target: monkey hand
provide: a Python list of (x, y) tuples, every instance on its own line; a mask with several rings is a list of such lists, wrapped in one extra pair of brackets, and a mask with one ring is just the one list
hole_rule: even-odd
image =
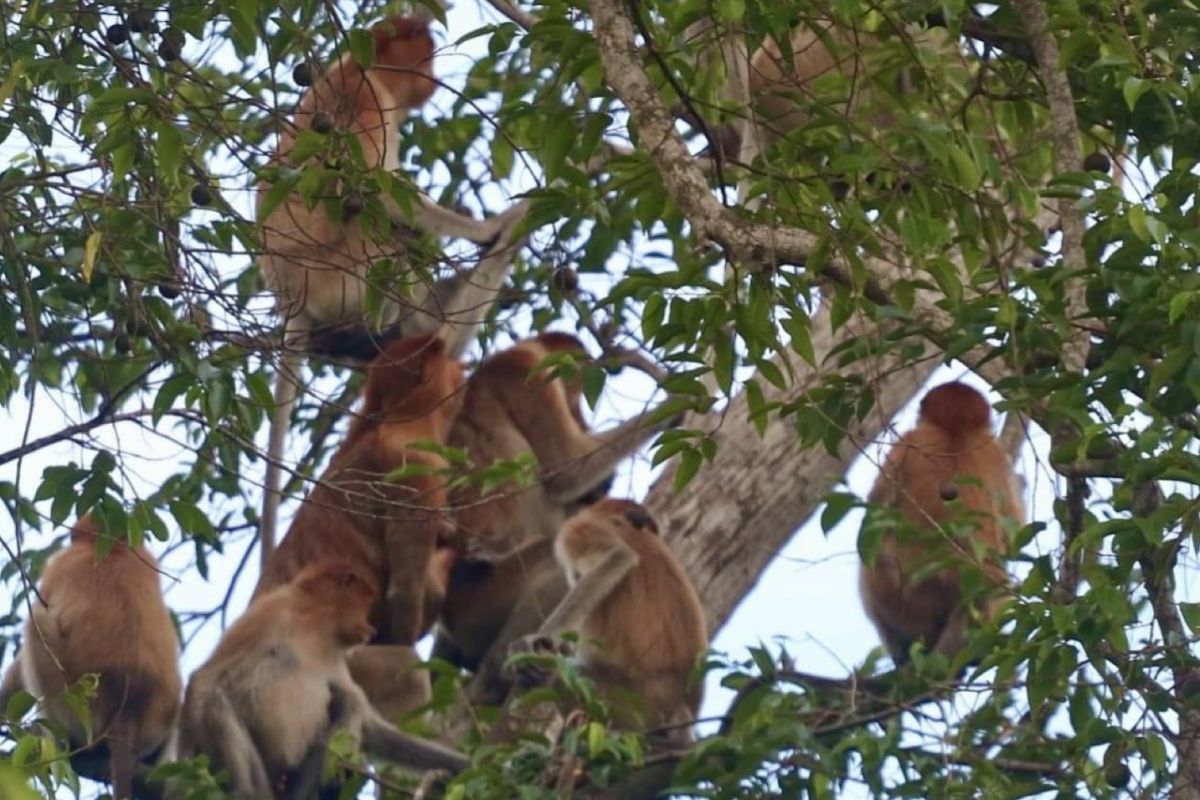
[(553, 671), (555, 656), (569, 657), (574, 650), (571, 643), (559, 637), (542, 634), (533, 634), (515, 639), (509, 646), (509, 663), (506, 668), (509, 677), (522, 691), (547, 684)]

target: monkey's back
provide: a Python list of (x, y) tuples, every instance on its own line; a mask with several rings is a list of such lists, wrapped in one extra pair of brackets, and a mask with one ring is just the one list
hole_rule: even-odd
[[(581, 631), (581, 658), (601, 681), (610, 682), (640, 697), (650, 725), (682, 722), (681, 710), (689, 711), (694, 719), (702, 698), (702, 686), (686, 679), (709, 643), (700, 597), (678, 561), (660, 537), (644, 530), (624, 531), (623, 539), (637, 554), (639, 562), (599, 606)], [(600, 644), (592, 646), (586, 642), (591, 638)]]
[[(445, 461), (434, 453), (418, 450), (407, 450), (394, 462), (371, 432), (348, 444), (344, 452), (339, 453), (299, 507), (287, 534), (270, 557), (255, 589), (251, 602), (290, 581), (308, 565), (330, 556), (352, 563), (370, 575), (382, 586), (387, 584), (385, 548), (389, 526), (397, 521), (415, 525), (435, 525), (446, 502), (443, 478), (433, 475), (415, 475), (397, 484), (384, 481), (386, 473), (408, 464), (422, 464), (434, 468), (445, 468)], [(378, 628), (383, 614), (383, 601), (381, 597), (370, 619)]]
[(23, 672), (26, 684), (34, 694), (45, 694), (48, 715), (67, 726), (73, 743), (82, 742), (84, 732), (65, 703), (55, 696), (91, 672), (99, 675), (99, 689), (91, 707), (93, 731), (101, 732), (119, 720), (133, 722), (141, 733), (137, 740), (143, 750), (157, 746), (174, 720), (181, 701), (182, 681), (178, 665), (178, 637), (161, 593), (156, 560), (145, 550), (116, 545), (101, 562), (96, 560), (94, 541), (84, 540), (71, 545), (48, 562), (40, 586), (49, 608), (34, 599), (32, 615), (25, 629), (25, 644), (30, 653)]
[[(1024, 512), (1014, 488), (1009, 458), (987, 428), (954, 433), (924, 421), (903, 437), (891, 450), (871, 495), (872, 501), (893, 507), (912, 525), (903, 535), (894, 530), (884, 534), (873, 566), (863, 565), (860, 572), (860, 588), (867, 612), (893, 651), (905, 651), (913, 640), (932, 646), (950, 618), (962, 605), (963, 590), (959, 565), (976, 564), (995, 585), (1005, 582), (1005, 571), (994, 555), (1006, 550), (1005, 518), (1018, 525)], [(945, 565), (916, 583), (913, 575), (935, 561)], [(950, 503), (943, 499), (944, 489), (954, 487), (958, 502)], [(971, 541), (956, 540), (952, 534), (962, 531), (962, 525), (968, 528)], [(978, 560), (973, 542), (983, 546), (983, 562)]]
[[(467, 382), (463, 406), (447, 438), (450, 445), (467, 449), (472, 465), (483, 471), (494, 463), (534, 454), (534, 447), (529, 437), (539, 421), (545, 423), (544, 416), (569, 407), (560, 381), (547, 382), (529, 373), (544, 357), (527, 344), (492, 355), (481, 364)], [(486, 550), (495, 554), (507, 553), (531, 540), (553, 538), (565, 518), (563, 510), (548, 503), (545, 493), (535, 480), (533, 485), (523, 487), (508, 481), (484, 496), (477, 485), (467, 485), (454, 491), (451, 500), (458, 524)], [(539, 393), (564, 398), (558, 402), (539, 397)], [(556, 429), (553, 425), (545, 425), (548, 434)], [(530, 419), (530, 415), (543, 415), (542, 420)]]

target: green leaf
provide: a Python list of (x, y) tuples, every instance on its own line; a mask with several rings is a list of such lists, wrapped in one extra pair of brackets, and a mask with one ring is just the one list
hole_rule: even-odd
[(677, 493), (688, 484), (697, 473), (702, 462), (702, 457), (696, 449), (688, 448), (679, 452), (678, 465), (673, 484), (674, 489)]
[(370, 31), (362, 28), (354, 28), (349, 31), (348, 35), (349, 47), (352, 57), (357, 64), (364, 69), (368, 69), (374, 64), (375, 52), (374, 37)]

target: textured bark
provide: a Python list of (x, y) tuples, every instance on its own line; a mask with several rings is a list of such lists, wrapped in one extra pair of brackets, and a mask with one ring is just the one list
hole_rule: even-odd
[[(876, 407), (865, 420), (849, 429), (836, 457), (821, 447), (802, 448), (798, 434), (789, 422), (773, 414), (762, 438), (749, 419), (745, 394), (735, 397), (721, 414), (687, 421), (684, 425), (702, 430), (720, 425), (713, 436), (719, 446), (713, 463), (705, 466), (679, 494), (672, 491), (675, 467), (666, 470), (650, 491), (646, 503), (663, 527), (668, 543), (682, 561), (704, 602), (712, 636), (728, 619), (739, 602), (750, 591), (771, 561), (844, 474), (867, 443), (877, 439), (895, 414), (919, 390), (939, 362), (935, 358), (904, 364), (892, 355), (864, 360), (840, 371), (841, 376), (861, 376), (876, 392)], [(812, 340), (818, 363), (835, 347), (870, 332), (852, 322), (833, 333), (825, 309), (813, 321)], [(792, 387), (786, 392), (764, 387), (767, 402), (793, 400), (818, 385), (827, 367), (812, 369), (800, 361)]]

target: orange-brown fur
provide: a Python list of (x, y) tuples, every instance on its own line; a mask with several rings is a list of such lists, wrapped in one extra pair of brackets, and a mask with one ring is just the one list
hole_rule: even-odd
[[(371, 263), (382, 258), (406, 259), (406, 237), (393, 235), (389, 230), (374, 231), (361, 219), (331, 219), (323, 202), (308, 209), (299, 194), (293, 194), (262, 219), (264, 252), (260, 262), (264, 280), (277, 298), (279, 309), (289, 320), (289, 330), (304, 330), (324, 324), (363, 322), (366, 294), (366, 273)], [(358, 137), (367, 166), (391, 171), (398, 168), (398, 130), (410, 110), (423, 104), (437, 88), (432, 66), (434, 45), (426, 22), (394, 15), (372, 29), (376, 48), (374, 65), (365, 71), (347, 54), (329, 68), (304, 94), (295, 113), (294, 127), (282, 131), (275, 159), (286, 163), (299, 131), (311, 128), (314, 114), (322, 112), (331, 116), (335, 126)], [(426, 292), (418, 285), (412, 293), (418, 306)], [(392, 308), (381, 322), (394, 322), (398, 308)], [(271, 186), (264, 184), (260, 186), (260, 204)], [(401, 291), (388, 296), (401, 297)]]
[(572, 335), (549, 331), (484, 359), (468, 381), (463, 407), (450, 433), (450, 444), (466, 449), (475, 466), (482, 468), (532, 452), (548, 477), (528, 488), (506, 483), (485, 496), (470, 484), (456, 491), (451, 499), (461, 531), (470, 536), (487, 559), (464, 562), (450, 573), (449, 590), (434, 655), (480, 673), (470, 693), (475, 703), (500, 702), (508, 691), (499, 674), (511, 639), (535, 631), (567, 591), (549, 545), (571, 508), (607, 491), (607, 483), (586, 475), (581, 480), (593, 484), (573, 502), (565, 502), (551, 495), (556, 480), (568, 478), (576, 460), (603, 447), (588, 429), (582, 410), (582, 385), (579, 379), (552, 378), (535, 370), (548, 355), (567, 352), (583, 360), (587, 354), (581, 342)]
[[(931, 390), (922, 401), (918, 424), (893, 446), (869, 499), (894, 509), (916, 528), (909, 537), (886, 533), (874, 564), (861, 567), (860, 588), (866, 610), (895, 660), (904, 661), (912, 644), (920, 641), (929, 650), (951, 656), (963, 647), (968, 611), (965, 607), (961, 569), (969, 564), (982, 571), (987, 581), (999, 587), (1007, 580), (998, 558), (1007, 551), (1006, 526), (1022, 524), (1023, 508), (1010, 460), (990, 431), (991, 411), (984, 396), (962, 383), (948, 383)], [(960, 518), (941, 496), (949, 485), (957, 491), (957, 500), (970, 516)], [(950, 564), (913, 584), (911, 577), (936, 559), (947, 559)], [(970, 541), (955, 540), (948, 524), (955, 521), (973, 526)]]
[(182, 684), (178, 662), (179, 645), (176, 631), (162, 596), (156, 561), (147, 549), (116, 542), (102, 559), (97, 556), (98, 525), (86, 515), (72, 529), (70, 544), (47, 563), (25, 632), (23, 650), (5, 680), (5, 700), (14, 688), (22, 687), (41, 698), (45, 715), (66, 728), (72, 748), (90, 744), (78, 719), (61, 695), (88, 674), (98, 674), (100, 686), (90, 704), (92, 731), (100, 744), (107, 747), (111, 778), (116, 797), (129, 797), (135, 768), (139, 760), (149, 757), (165, 743), (180, 708)]
[[(587, 352), (576, 337), (560, 333), (544, 333), (484, 359), (468, 380), (462, 409), (450, 434), (450, 444), (465, 448), (476, 467), (482, 468), (532, 452), (546, 470), (567, 468), (571, 460), (592, 451), (598, 446), (588, 429), (581, 406), (582, 389), (578, 380), (551, 379), (549, 375), (535, 370), (550, 354), (569, 353), (583, 362)], [(566, 515), (567, 509), (547, 496), (546, 490), (536, 484), (528, 488), (504, 484), (482, 498), (478, 489), (470, 485), (453, 493), (458, 525), (488, 551), (505, 553), (531, 539), (552, 539)]]
[(704, 613), (699, 597), (679, 562), (660, 537), (656, 525), (644, 508), (632, 501), (607, 498), (579, 512), (564, 525), (555, 544), (557, 556), (574, 589), (615, 548), (622, 544), (634, 551), (638, 561), (577, 626), (580, 642), (576, 655), (585, 674), (593, 678), (616, 705), (616, 720), (628, 726), (640, 715), (643, 727), (682, 726), (667, 732), (673, 740), (690, 739), (690, 723), (696, 718), (702, 698), (702, 685), (690, 677), (708, 643)]
[(429, 579), (440, 537), (448, 532), (442, 515), (446, 500), (443, 475), (417, 475), (396, 483), (384, 480), (390, 471), (416, 464), (431, 470), (444, 470), (448, 465), (439, 455), (410, 447), (415, 441), (443, 442), (462, 399), (462, 364), (445, 356), (442, 341), (429, 337), (403, 339), (388, 346), (369, 368), (362, 410), (323, 476), (300, 507), (285, 539), (271, 556), (255, 590), (255, 599), (290, 580), (309, 564), (332, 555), (352, 563), (388, 590), (379, 597), (370, 619), (378, 630), (378, 643), (413, 645), (435, 619), (439, 599)]
[(465, 762), (460, 755), (396, 731), (376, 714), (347, 671), (347, 652), (375, 635), (368, 616), (375, 607), (378, 593), (373, 575), (353, 562), (328, 559), (307, 565), (291, 581), (264, 594), (226, 632), (210, 659), (194, 674), (188, 688), (181, 721), (179, 756), (186, 758), (202, 753), (230, 775), (231, 789), (239, 799), (277, 794), (280, 786), (287, 787), (289, 797), (312, 797), (320, 781), (326, 741), (335, 729), (343, 727), (362, 739), (365, 750), (406, 764), (460, 769)]

